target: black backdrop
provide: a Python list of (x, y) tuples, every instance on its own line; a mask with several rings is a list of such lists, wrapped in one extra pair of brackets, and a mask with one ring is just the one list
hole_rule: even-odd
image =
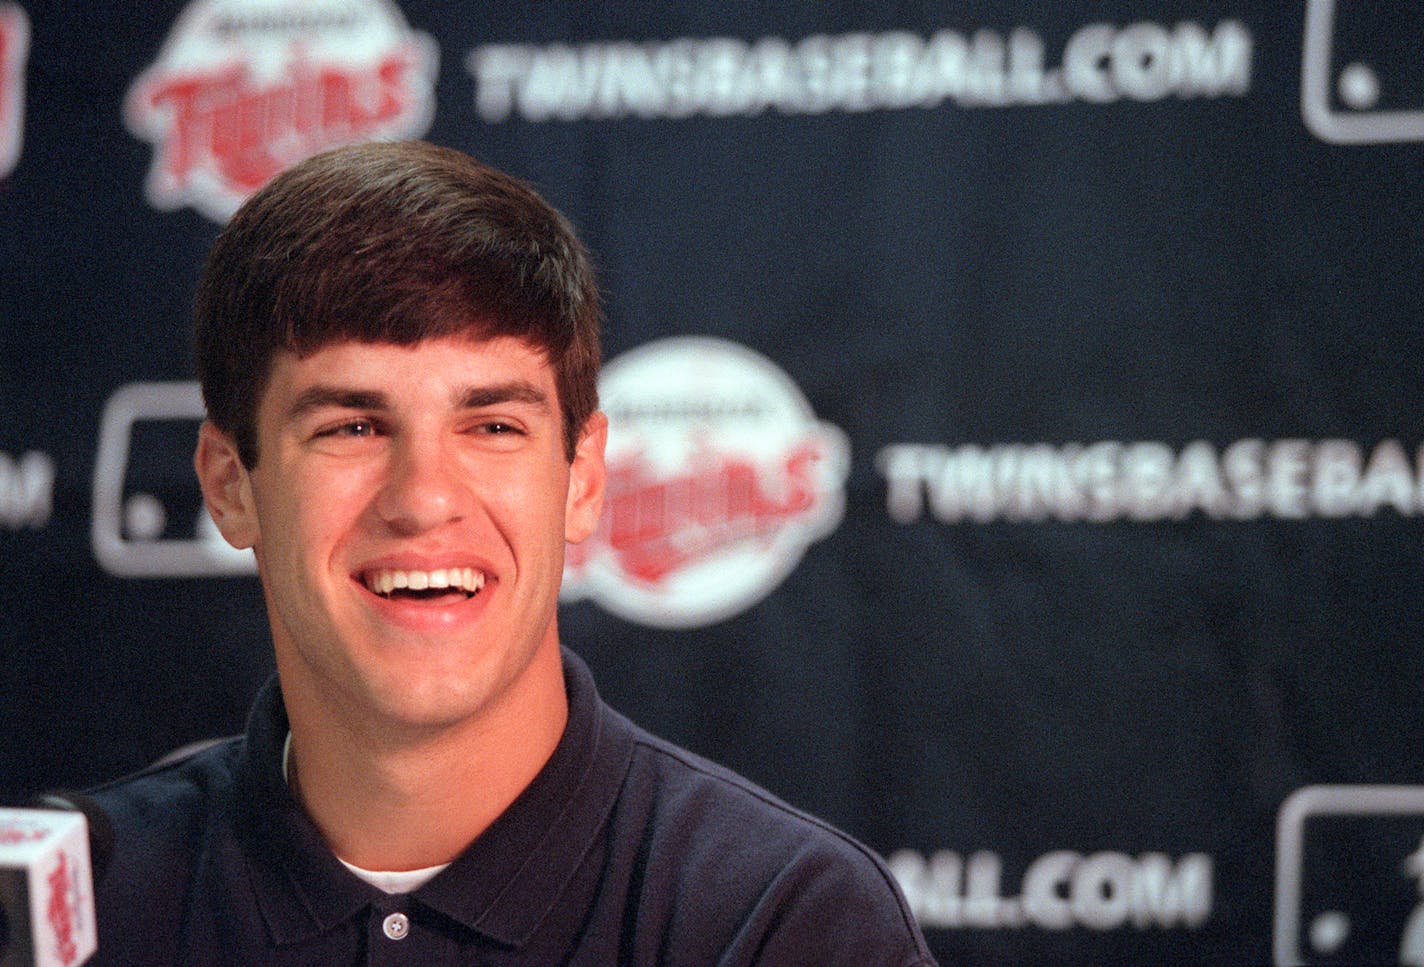
[(189, 477), (195, 419), (187, 329), (196, 271), (221, 219), (252, 186), (295, 157), (345, 138), (418, 136), (461, 148), (531, 180), (577, 224), (597, 256), (608, 298), (606, 403), (614, 419), (615, 488), (604, 533), (570, 560), (564, 640), (592, 664), (606, 698), (645, 726), (722, 761), (848, 830), (888, 857), (945, 962), (1308, 962), (1420, 959), (1421, 781), (1420, 519), (1424, 498), (1419, 278), (1424, 274), (1424, 8), (1346, 0), (744, 4), (279, 0), (78, 4), (0, 0), (0, 794), (98, 782), (201, 736), (233, 733), (272, 662), (251, 563), (214, 548)]

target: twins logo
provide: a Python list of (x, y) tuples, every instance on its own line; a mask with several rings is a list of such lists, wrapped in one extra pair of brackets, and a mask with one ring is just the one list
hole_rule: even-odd
[(590, 597), (618, 616), (653, 627), (690, 627), (710, 624), (741, 612), (772, 592), (794, 569), (810, 544), (830, 534), (843, 516), (850, 450), (843, 432), (817, 419), (798, 387), (769, 360), (737, 344), (709, 338), (681, 337), (654, 342), (622, 355), (606, 366), (600, 385), (602, 404), (609, 417), (608, 486), (600, 528), (586, 543), (569, 548), (564, 583), (565, 599)]
[(79, 953), (76, 937), (77, 928), (76, 919), (77, 888), (74, 871), (70, 868), (68, 855), (61, 851), (57, 857), (56, 866), (47, 878), (49, 897), (45, 912), (54, 946), (54, 953), (60, 964), (69, 965), (78, 963)]
[(14, 4), (0, 4), (0, 178), (12, 171), (18, 159), (22, 142), (24, 95), (24, 71), (29, 45), (29, 26), (23, 10)]
[(0, 846), (13, 846), (44, 841), (49, 835), (49, 830), (44, 826), (30, 823), (4, 820), (0, 820)]
[(135, 135), (156, 145), (147, 186), (148, 199), (163, 211), (189, 204), (217, 221), (225, 221), (242, 201), (282, 169), (324, 149), (359, 140), (418, 137), (427, 130), (433, 115), (437, 49), (431, 37), (410, 30), (399, 10), (388, 0), (195, 0), (178, 19), (157, 60), (130, 88), (125, 103), (126, 122)]

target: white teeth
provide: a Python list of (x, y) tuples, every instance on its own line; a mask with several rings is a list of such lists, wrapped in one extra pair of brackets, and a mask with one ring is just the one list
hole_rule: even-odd
[(472, 568), (452, 568), (427, 571), (384, 570), (367, 572), (364, 580), (368, 589), (377, 594), (388, 595), (394, 590), (405, 589), (417, 590), (455, 588), (473, 594), (482, 589), (485, 583), (485, 576), (482, 571)]

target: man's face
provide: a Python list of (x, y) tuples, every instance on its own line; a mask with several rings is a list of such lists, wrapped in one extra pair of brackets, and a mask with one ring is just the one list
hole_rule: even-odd
[[(571, 465), (565, 456), (554, 373), (542, 354), (509, 337), (482, 341), (452, 336), (410, 346), (349, 342), (329, 346), (305, 358), (279, 354), (257, 413), (258, 462), (250, 472), (210, 456), (205, 491), (225, 537), (256, 552), (286, 698), (319, 704), (340, 715), (415, 727), (451, 725), (472, 718), (505, 695), (543, 649), (558, 649), (555, 615), (565, 542), (585, 539), (597, 523), (602, 492), (604, 423), (601, 413), (589, 421)], [(209, 427), (197, 461), (204, 474), (203, 446), (221, 449)]]

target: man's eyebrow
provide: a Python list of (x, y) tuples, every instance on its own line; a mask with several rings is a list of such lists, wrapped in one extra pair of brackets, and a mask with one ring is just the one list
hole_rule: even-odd
[[(389, 409), (388, 397), (380, 391), (317, 385), (302, 391), (287, 410), (288, 418), (295, 420), (316, 410), (328, 407), (355, 410), (379, 411)], [(459, 409), (476, 409), (513, 402), (547, 408), (548, 396), (528, 381), (517, 380), (506, 383), (472, 386), (458, 393), (456, 403)]]
[(534, 385), (522, 380), (510, 381), (512, 382), (491, 385), (473, 386), (466, 389), (459, 396), (459, 407), (465, 409), (475, 409), (512, 402), (544, 407), (548, 406), (548, 396)]
[(297, 419), (315, 410), (328, 407), (358, 410), (382, 410), (387, 408), (387, 398), (381, 392), (319, 385), (308, 388), (299, 394), (288, 409), (288, 419)]

